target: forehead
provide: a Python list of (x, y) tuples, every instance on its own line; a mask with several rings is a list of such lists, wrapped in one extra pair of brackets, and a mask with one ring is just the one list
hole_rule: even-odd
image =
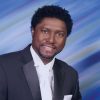
[(43, 27), (55, 29), (67, 30), (65, 23), (65, 22), (59, 19), (55, 18), (44, 18), (39, 24), (38, 23), (36, 27), (39, 27), (37, 26)]

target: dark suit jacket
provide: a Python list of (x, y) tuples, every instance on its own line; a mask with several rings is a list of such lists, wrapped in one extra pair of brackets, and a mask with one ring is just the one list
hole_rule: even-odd
[[(23, 50), (16, 52), (7, 54), (0, 56), (0, 100), (41, 100), (41, 96), (39, 84), (38, 78), (35, 67), (34, 68), (34, 64), (30, 51), (30, 45)], [(57, 59), (56, 59), (53, 67), (54, 75), (54, 89), (53, 100), (63, 100), (65, 94), (66, 95), (73, 95), (72, 98), (72, 100), (81, 100), (81, 96), (79, 91), (78, 76), (77, 72), (71, 67), (69, 66), (65, 63)]]

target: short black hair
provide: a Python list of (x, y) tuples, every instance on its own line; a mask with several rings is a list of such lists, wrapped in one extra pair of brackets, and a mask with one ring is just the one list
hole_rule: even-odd
[(32, 17), (31, 24), (31, 29), (34, 28), (35, 30), (36, 25), (40, 23), (43, 19), (47, 17), (52, 18), (56, 18), (62, 20), (64, 23), (65, 21), (65, 23), (67, 30), (67, 35), (68, 37), (71, 32), (73, 23), (73, 22), (70, 15), (68, 11), (63, 8), (59, 6), (53, 5), (46, 5), (42, 7), (37, 9), (37, 10)]

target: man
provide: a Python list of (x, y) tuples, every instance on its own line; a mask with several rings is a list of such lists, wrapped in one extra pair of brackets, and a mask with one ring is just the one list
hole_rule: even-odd
[(55, 58), (55, 55), (62, 51), (64, 47), (66, 40), (70, 33), (72, 28), (72, 21), (71, 17), (68, 12), (68, 11), (58, 6), (50, 5), (48, 6), (44, 6), (36, 11), (32, 18), (31, 24), (32, 38), (32, 45), (30, 45), (23, 50), (3, 55), (0, 56), (0, 100), (81, 100), (81, 96), (79, 90), (78, 75), (76, 71), (71, 67), (64, 62), (59, 60)]

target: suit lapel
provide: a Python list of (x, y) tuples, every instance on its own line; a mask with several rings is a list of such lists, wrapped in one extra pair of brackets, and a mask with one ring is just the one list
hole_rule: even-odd
[(54, 75), (54, 91), (53, 100), (63, 100), (63, 73), (61, 67), (58, 63), (56, 59), (54, 65), (53, 69)]
[(32, 94), (33, 98), (33, 100), (41, 100), (41, 95), (40, 91), (39, 82), (37, 74), (36, 69), (34, 66), (34, 64), (30, 51), (30, 44), (29, 46), (25, 48), (22, 54), (23, 59), (22, 57), (22, 59), (24, 64), (23, 67), (24, 74), (28, 84), (28, 86)]
[(40, 91), (39, 82), (38, 78), (35, 67), (32, 65), (34, 65), (33, 61), (30, 61), (30, 62), (24, 65), (23, 67), (24, 73), (26, 77), (28, 84), (29, 87), (31, 91), (32, 95), (34, 99), (32, 100), (41, 100), (41, 96)]

